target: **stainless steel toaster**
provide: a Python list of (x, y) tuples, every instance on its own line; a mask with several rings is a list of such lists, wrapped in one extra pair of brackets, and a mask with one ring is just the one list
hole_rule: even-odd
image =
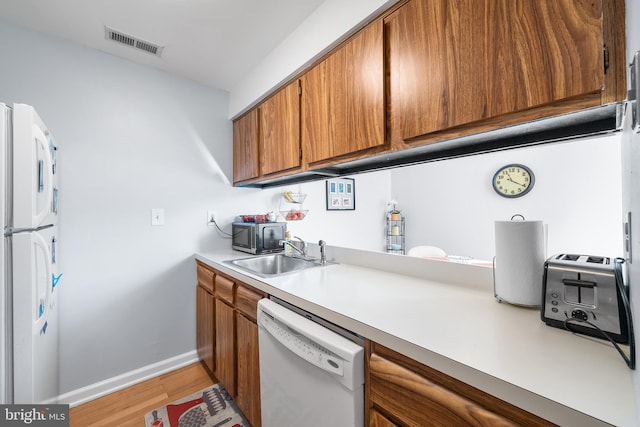
[(544, 267), (541, 319), (548, 325), (600, 338), (607, 338), (602, 334), (602, 330), (614, 341), (624, 343), (628, 342), (628, 329), (626, 312), (621, 292), (627, 292), (623, 283), (618, 284), (622, 279), (622, 274), (616, 274), (616, 269), (621, 269), (621, 264), (614, 262), (608, 257), (570, 254), (556, 254), (546, 260)]

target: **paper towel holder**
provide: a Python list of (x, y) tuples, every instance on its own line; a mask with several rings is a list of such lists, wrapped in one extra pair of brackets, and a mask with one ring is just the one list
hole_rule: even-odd
[[(504, 250), (500, 251), (496, 247), (496, 254), (493, 258), (492, 265), (493, 284), (494, 296), (497, 302), (504, 303), (527, 308), (540, 308), (541, 299), (542, 275), (540, 278), (539, 284), (530, 278), (522, 285), (512, 287), (510, 283), (517, 283), (521, 281), (505, 281), (505, 276), (504, 271), (497, 272), (498, 254), (504, 263)], [(509, 221), (499, 221), (504, 224), (513, 224), (515, 233), (511, 237), (518, 240), (518, 245), (521, 243), (519, 239), (523, 237), (521, 230), (530, 229), (529, 223), (534, 224), (542, 222), (540, 221), (526, 221), (524, 215), (520, 214), (513, 214)], [(544, 259), (546, 251), (546, 227), (542, 224), (543, 232), (544, 247), (541, 257), (538, 253), (532, 260), (540, 258), (540, 262), (544, 264)], [(528, 257), (524, 263), (517, 258), (508, 258), (511, 262), (515, 261), (517, 265), (521, 265), (525, 268), (531, 264)], [(539, 266), (534, 262), (534, 271)], [(539, 286), (541, 292), (536, 292)], [(502, 233), (504, 236), (504, 229)], [(523, 292), (519, 294), (516, 292)]]
[(493, 260), (493, 267), (492, 271), (493, 277), (493, 286), (494, 296), (495, 300), (499, 303), (505, 303), (516, 306), (527, 308), (540, 308), (542, 304), (530, 304), (522, 303), (511, 301), (505, 299), (499, 295), (496, 288), (495, 267), (495, 262), (496, 258), (494, 255)]

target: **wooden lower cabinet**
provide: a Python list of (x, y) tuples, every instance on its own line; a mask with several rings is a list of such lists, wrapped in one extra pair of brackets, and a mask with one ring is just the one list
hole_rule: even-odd
[(217, 298), (215, 304), (215, 368), (214, 375), (224, 386), (233, 398), (236, 394), (236, 369), (235, 364), (236, 360), (235, 345), (235, 323), (234, 308)]
[(197, 352), (199, 357), (206, 365), (210, 372), (214, 372), (215, 368), (214, 349), (214, 295), (202, 286), (198, 285), (196, 291), (196, 315), (197, 329), (196, 333), (197, 343)]
[(237, 341), (237, 367), (238, 371), (237, 380), (237, 393), (236, 402), (243, 412), (245, 416), (253, 427), (257, 427), (261, 426), (259, 354), (258, 347), (258, 327), (256, 323), (239, 313), (236, 313)]
[(214, 347), (215, 343), (214, 316), (214, 311), (215, 307), (214, 300), (214, 270), (197, 260), (196, 270), (197, 276), (196, 299), (196, 343), (197, 353), (199, 357), (210, 371), (214, 372), (215, 368)]
[(259, 366), (259, 351), (257, 317), (257, 304), (260, 299), (265, 298), (266, 294), (243, 285), (239, 285), (236, 292), (236, 337), (237, 359), (237, 391), (236, 402), (243, 412), (245, 416), (253, 427), (261, 427), (260, 371)]
[[(197, 343), (198, 355), (219, 382), (223, 384), (249, 422), (254, 427), (261, 427), (260, 381), (257, 312), (257, 302), (268, 295), (198, 262), (198, 278), (196, 311), (197, 323)], [(202, 286), (210, 282), (211, 286)]]
[(369, 427), (395, 427), (398, 425), (391, 421), (379, 412), (374, 408), (369, 409), (369, 424), (368, 422)]
[(466, 425), (483, 426), (550, 426), (555, 425), (547, 421), (409, 358), (373, 342), (367, 342), (367, 353), (366, 401), (369, 427), (408, 426), (412, 427), (433, 426), (462, 426)]

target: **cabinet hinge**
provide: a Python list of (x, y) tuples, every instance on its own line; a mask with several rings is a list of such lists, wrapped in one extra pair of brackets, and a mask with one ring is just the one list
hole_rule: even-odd
[(302, 87), (300, 86), (298, 86), (298, 95), (301, 96), (302, 96)]
[(604, 71), (604, 74), (606, 74), (609, 67), (609, 50), (607, 46), (605, 44), (603, 47)]

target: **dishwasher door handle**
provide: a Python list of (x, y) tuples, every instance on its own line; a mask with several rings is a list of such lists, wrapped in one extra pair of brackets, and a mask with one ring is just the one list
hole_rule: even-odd
[(298, 356), (313, 365), (327, 372), (340, 376), (344, 376), (344, 360), (339, 356), (328, 350), (304, 335), (299, 333), (277, 319), (265, 313), (260, 313), (260, 327), (274, 339)]

